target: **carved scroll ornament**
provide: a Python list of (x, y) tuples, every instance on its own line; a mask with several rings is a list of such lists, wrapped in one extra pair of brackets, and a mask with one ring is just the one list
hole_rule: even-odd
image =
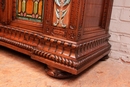
[(63, 23), (63, 21), (68, 11), (68, 5), (70, 4), (70, 0), (55, 0), (56, 7), (55, 12), (57, 20), (55, 23), (53, 23), (54, 26), (58, 26), (59, 25), (64, 28), (67, 26), (67, 25)]

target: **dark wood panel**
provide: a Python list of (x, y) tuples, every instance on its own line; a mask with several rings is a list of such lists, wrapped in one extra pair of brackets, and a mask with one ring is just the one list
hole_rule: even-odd
[(84, 20), (85, 22), (84, 26), (85, 30), (87, 29), (88, 31), (89, 28), (93, 28), (100, 27), (100, 24), (102, 12), (103, 9), (101, 8), (103, 8), (104, 0), (99, 0), (97, 4), (97, 1), (95, 0), (86, 0), (86, 6), (85, 10), (86, 12)]

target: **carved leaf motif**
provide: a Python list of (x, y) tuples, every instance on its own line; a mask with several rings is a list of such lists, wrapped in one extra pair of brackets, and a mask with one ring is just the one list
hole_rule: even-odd
[(59, 26), (65, 28), (66, 28), (67, 25), (63, 23), (63, 21), (68, 11), (68, 7), (64, 7), (67, 6), (70, 2), (70, 0), (55, 0), (56, 7), (55, 14), (56, 14), (56, 18), (57, 18), (55, 23), (52, 24), (55, 26), (61, 25)]
[(56, 17), (59, 19), (60, 18), (59, 11), (60, 10), (56, 9)]
[(63, 13), (61, 18), (63, 19), (67, 12), (67, 10), (63, 10), (62, 13)]
[(60, 1), (61, 0), (55, 0), (55, 3), (60, 7), (61, 6)]
[(64, 2), (63, 6), (65, 6), (69, 4), (70, 2), (70, 0), (64, 0)]
[[(63, 7), (69, 4), (70, 2), (70, 0), (64, 0), (63, 3)], [(55, 2), (60, 8), (62, 1), (61, 0), (55, 0)]]

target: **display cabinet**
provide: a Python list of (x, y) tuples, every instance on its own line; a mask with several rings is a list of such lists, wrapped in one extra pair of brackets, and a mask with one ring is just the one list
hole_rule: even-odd
[(99, 60), (103, 58), (106, 58), (110, 50), (110, 44), (108, 43), (108, 39), (110, 36), (108, 33), (110, 18), (113, 0), (0, 0), (0, 46), (4, 46), (22, 53), (28, 55), (33, 59), (41, 62), (47, 65), (46, 70), (45, 70), (47, 74), (53, 77), (60, 78), (64, 78), (68, 77), (72, 75), (77, 75)]

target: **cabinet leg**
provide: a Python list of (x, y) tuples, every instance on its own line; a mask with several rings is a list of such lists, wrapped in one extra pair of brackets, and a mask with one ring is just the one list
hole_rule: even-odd
[(99, 60), (101, 61), (106, 61), (109, 57), (110, 56), (106, 55), (101, 59)]
[(48, 66), (47, 66), (45, 70), (48, 75), (55, 78), (61, 79), (68, 78), (72, 76), (73, 76), (73, 75), (64, 71), (62, 71), (58, 69)]

